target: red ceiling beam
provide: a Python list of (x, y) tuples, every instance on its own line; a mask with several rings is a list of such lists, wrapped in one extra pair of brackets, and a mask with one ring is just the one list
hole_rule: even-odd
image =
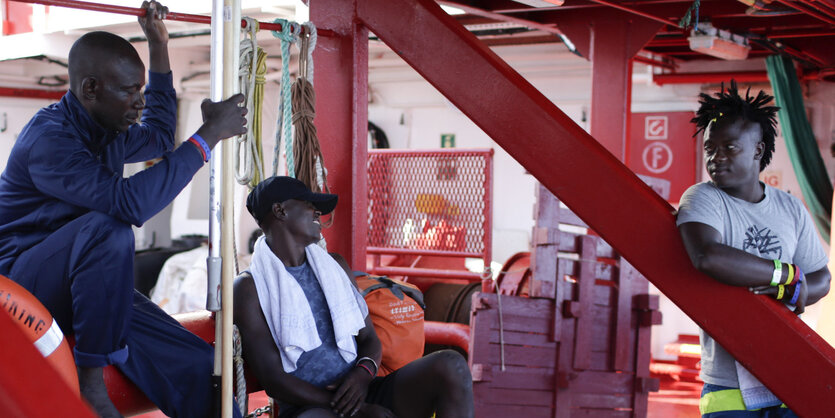
[(55, 90), (31, 89), (0, 87), (0, 97), (28, 98), (39, 99), (60, 100), (66, 92), (66, 90), (57, 91)]
[[(800, 416), (828, 416), (835, 408), (835, 350), (796, 316), (769, 297), (754, 295), (743, 288), (726, 286), (698, 272), (687, 257), (674, 222), (673, 208), (656, 194), (533, 86), (431, 0), (357, 0), (357, 17), (552, 192), (563, 201), (693, 319), (747, 366)], [(798, 361), (774, 361), (785, 357), (787, 352)]]
[(518, 18), (471, 6), (467, 4), (444, 0), (439, 0), (438, 3), (461, 9), (462, 10), (469, 14), (492, 19), (492, 20), (518, 24), (529, 28), (539, 30), (557, 35), (561, 35), (562, 33), (555, 24), (545, 24), (525, 19)]
[[(658, 74), (653, 74), (653, 82), (659, 85), (672, 84), (703, 84), (727, 82), (732, 79), (739, 83), (765, 83), (770, 82), (766, 71), (744, 71), (742, 72), (714, 72), (692, 73), (680, 73)], [(819, 72), (809, 72), (800, 76), (800, 79), (804, 81), (818, 79), (821, 77)]]
[(664, 61), (639, 55), (635, 55), (632, 59), (635, 63), (636, 62), (643, 64), (662, 68), (673, 69), (677, 68), (676, 62), (668, 61)]
[(831, 18), (835, 18), (835, 8), (824, 1), (812, 0), (798, 0), (799, 2), (816, 11), (822, 14)]
[(831, 24), (835, 24), (835, 18), (831, 17), (826, 14), (822, 13), (814, 8), (809, 6), (809, 2), (796, 1), (782, 0), (776, 0), (780, 3), (787, 6), (827, 23)]
[(650, 14), (633, 8), (627, 7), (615, 2), (603, 0), (589, 0), (595, 3), (610, 7), (652, 20), (658, 22), (675, 27), (678, 27), (678, 22), (673, 21)]
[[(113, 5), (73, 0), (6, 0), (16, 2), (38, 4), (50, 6), (55, 6), (85, 10), (137, 16), (144, 16), (146, 10), (139, 8)], [(206, 24), (211, 24), (211, 16), (169, 12), (166, 17), (166, 20), (170, 20)], [(282, 31), (281, 25), (276, 23), (263, 22), (259, 22), (259, 28), (265, 30)], [(334, 36), (334, 32), (324, 29), (316, 31), (319, 36)], [(242, 19), (241, 28), (246, 27), (246, 22)]]

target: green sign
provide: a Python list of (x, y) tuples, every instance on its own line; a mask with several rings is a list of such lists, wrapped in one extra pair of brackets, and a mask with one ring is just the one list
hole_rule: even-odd
[(455, 134), (441, 134), (440, 147), (443, 148), (455, 148)]

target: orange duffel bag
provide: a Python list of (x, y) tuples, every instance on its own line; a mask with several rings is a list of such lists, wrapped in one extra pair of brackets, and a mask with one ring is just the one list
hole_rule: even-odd
[(402, 281), (382, 276), (363, 275), (356, 277), (357, 285), (366, 302), (377, 334), (382, 344), (382, 360), (378, 372), (378, 376), (384, 376), (421, 357), (424, 351), (424, 311), (425, 307), (422, 294), (416, 286)]

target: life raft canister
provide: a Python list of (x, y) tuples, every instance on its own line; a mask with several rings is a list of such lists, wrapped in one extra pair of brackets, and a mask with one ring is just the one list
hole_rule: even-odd
[(46, 308), (30, 293), (26, 289), (4, 276), (0, 275), (0, 309), (8, 313), (19, 327), (29, 338), (46, 359), (59, 373), (74, 392), (79, 394), (79, 385), (75, 363), (68, 343), (57, 323)]

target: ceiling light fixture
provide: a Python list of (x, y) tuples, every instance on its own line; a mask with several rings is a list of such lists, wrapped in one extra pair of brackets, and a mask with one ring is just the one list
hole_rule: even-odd
[(741, 35), (734, 34), (728, 31), (715, 28), (709, 23), (699, 23), (697, 32), (696, 30), (691, 31), (691, 35), (688, 39), (691, 50), (722, 59), (729, 60), (742, 60), (746, 59), (751, 48), (746, 37)]
[(564, 0), (513, 0), (515, 1), (532, 7), (539, 8), (552, 7), (557, 6), (561, 6), (564, 4)]

